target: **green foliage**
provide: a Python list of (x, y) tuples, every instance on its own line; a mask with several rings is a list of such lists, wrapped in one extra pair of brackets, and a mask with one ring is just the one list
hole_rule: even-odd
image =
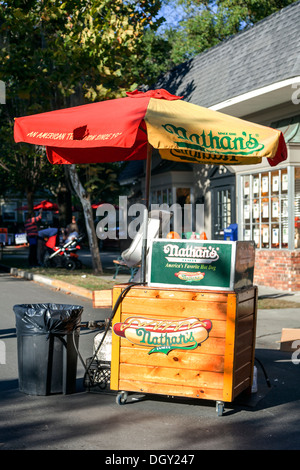
[(69, 52), (75, 53), (80, 59), (80, 72), (76, 78), (76, 84), (80, 83), (85, 97), (89, 101), (100, 100), (124, 96), (126, 91), (135, 89), (141, 82), (140, 73), (142, 69), (141, 55), (143, 54), (143, 39), (146, 29), (156, 29), (162, 21), (154, 19), (158, 12), (162, 1), (146, 0), (133, 0), (129, 2), (121, 0), (91, 0), (81, 2), (81, 7), (76, 9), (70, 18), (64, 38), (64, 47)]
[(51, 165), (46, 159), (44, 150), (41, 148), (36, 149), (28, 144), (14, 144), (12, 137), (12, 124), (8, 121), (4, 121), (0, 126), (1, 139), (0, 140), (0, 162), (3, 166), (0, 164), (0, 180), (1, 178), (0, 193), (2, 195), (13, 189), (22, 196), (27, 193), (28, 205), (29, 211), (33, 210), (34, 197), (34, 193), (39, 189), (46, 186), (51, 172)]
[[(37, 185), (48, 186), (58, 180), (57, 169), (48, 163), (44, 153), (41, 159), (41, 149), (28, 145), (15, 144), (13, 138), (13, 127), (14, 117), (42, 112), (80, 104), (87, 102), (123, 96), (127, 90), (134, 90), (142, 81), (147, 84), (148, 75), (152, 77), (150, 71), (145, 73), (141, 62), (145, 57), (143, 46), (144, 33), (158, 27), (162, 20), (155, 19), (161, 5), (161, 0), (64, 0), (16, 0), (0, 1), (0, 79), (6, 84), (6, 104), (0, 106), (0, 161), (1, 191), (13, 186), (20, 192), (35, 192)], [(107, 186), (107, 170), (103, 170), (103, 177), (95, 176), (88, 186), (89, 193), (99, 184)], [(110, 188), (114, 189), (112, 172), (109, 174)], [(48, 180), (43, 177), (48, 174)]]
[[(177, 5), (184, 6), (184, 16), (178, 27), (171, 25), (160, 34), (154, 33), (165, 19), (159, 17), (162, 0), (0, 0), (0, 78), (6, 85), (6, 105), (0, 105), (0, 172), (2, 192), (13, 185), (20, 191), (34, 191), (37, 185), (49, 185), (63, 176), (42, 157), (41, 149), (13, 143), (13, 117), (71, 106), (87, 102), (124, 96), (125, 91), (134, 89), (139, 85), (154, 84), (158, 76), (173, 66), (217, 44), (229, 36), (294, 2), (289, 0), (163, 0), (175, 10)], [(89, 170), (90, 180), (86, 179), (88, 193), (100, 198), (99, 187), (106, 194), (116, 188), (116, 170), (103, 165), (97, 171)]]
[(174, 0), (166, 0), (167, 4), (171, 3), (177, 5), (183, 6), (185, 13), (176, 31), (172, 28), (167, 29), (164, 34), (172, 44), (171, 58), (176, 65), (214, 46), (228, 37), (257, 22), (292, 3), (297, 0), (197, 0)]
[(139, 53), (139, 61), (134, 63), (130, 62), (130, 67), (136, 77), (136, 81), (140, 76), (139, 83), (142, 84), (154, 85), (161, 73), (165, 73), (174, 66), (171, 56), (172, 46), (172, 41), (168, 38), (164, 37), (149, 29), (146, 30), (142, 40), (142, 46)]
[(117, 179), (123, 165), (122, 163), (107, 163), (105, 164), (78, 165), (77, 171), (79, 172), (79, 177), (87, 192), (92, 202), (98, 203), (102, 202), (113, 203), (118, 203), (118, 198), (121, 189)]

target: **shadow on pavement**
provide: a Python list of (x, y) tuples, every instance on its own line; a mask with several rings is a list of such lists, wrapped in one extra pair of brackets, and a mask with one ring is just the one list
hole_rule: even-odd
[(0, 449), (114, 449), (177, 449), (299, 449), (299, 444), (296, 429), (298, 429), (298, 405), (300, 398), (300, 376), (297, 366), (291, 362), (291, 355), (277, 350), (259, 349), (255, 354), (263, 364), (271, 384), (271, 388), (267, 387), (264, 375), (258, 365), (258, 393), (247, 397), (240, 396), (234, 403), (226, 404), (223, 416), (217, 418), (214, 402), (203, 400), (176, 399), (165, 396), (151, 395), (121, 406), (116, 404), (114, 395), (108, 394), (85, 392), (80, 377), (77, 383), (78, 391), (72, 395), (31, 396), (19, 393), (17, 380), (0, 381), (1, 398), (0, 421)]

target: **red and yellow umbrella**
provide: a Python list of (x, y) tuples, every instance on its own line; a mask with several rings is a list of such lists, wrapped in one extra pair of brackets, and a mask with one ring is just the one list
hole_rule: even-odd
[[(15, 141), (45, 146), (49, 161), (54, 164), (76, 164), (138, 160), (147, 159), (146, 174), (146, 206), (149, 206), (149, 196), (152, 148), (157, 149), (163, 159), (188, 162), (229, 165), (258, 164), (266, 157), (272, 167), (287, 159), (287, 150), (283, 135), (280, 131), (236, 118), (186, 102), (162, 89), (149, 91), (145, 93), (138, 91), (127, 93), (127, 97), (18, 118), (15, 121), (14, 133)], [(142, 278), (145, 279), (146, 251), (146, 230), (144, 236), (142, 268)]]
[(178, 161), (227, 165), (258, 164), (266, 157), (272, 167), (287, 158), (287, 150), (283, 136), (280, 131), (233, 117), (183, 101), (180, 97), (172, 95), (164, 89), (138, 92), (127, 93), (127, 97), (79, 106), (30, 116), (15, 118), (14, 141), (46, 146), (48, 160), (54, 164), (109, 162), (146, 159), (148, 145), (158, 150), (162, 158)]

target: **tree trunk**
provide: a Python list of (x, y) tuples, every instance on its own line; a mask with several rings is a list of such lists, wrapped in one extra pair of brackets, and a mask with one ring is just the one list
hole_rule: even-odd
[(34, 193), (31, 189), (27, 189), (26, 187), (27, 208), (28, 214), (29, 215), (32, 217), (34, 216), (34, 211), (33, 206), (34, 208)]
[(81, 202), (83, 209), (90, 250), (92, 258), (92, 263), (93, 269), (95, 274), (102, 274), (103, 272), (100, 256), (98, 242), (94, 225), (93, 218), (93, 214), (91, 205), (90, 200), (87, 194), (80, 181), (74, 164), (67, 166), (70, 178), (75, 191), (79, 198)]
[(71, 194), (68, 188), (64, 184), (60, 184), (56, 194), (57, 202), (59, 210), (59, 226), (65, 228), (66, 228), (69, 223), (71, 223), (72, 215), (72, 205)]

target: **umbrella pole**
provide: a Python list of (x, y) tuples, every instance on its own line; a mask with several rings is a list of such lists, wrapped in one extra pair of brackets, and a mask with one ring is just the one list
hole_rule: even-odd
[(144, 229), (143, 232), (142, 255), (141, 272), (141, 278), (143, 283), (147, 282), (146, 281), (146, 270), (147, 248), (147, 239), (148, 219), (148, 215), (150, 211), (150, 189), (151, 175), (152, 153), (152, 147), (148, 142), (147, 147), (146, 173), (145, 184), (145, 202), (146, 210), (144, 211), (143, 224)]
[(147, 147), (147, 152), (146, 171), (145, 191), (145, 204), (149, 212), (150, 210), (150, 191), (151, 177), (152, 151), (152, 147), (148, 142)]

